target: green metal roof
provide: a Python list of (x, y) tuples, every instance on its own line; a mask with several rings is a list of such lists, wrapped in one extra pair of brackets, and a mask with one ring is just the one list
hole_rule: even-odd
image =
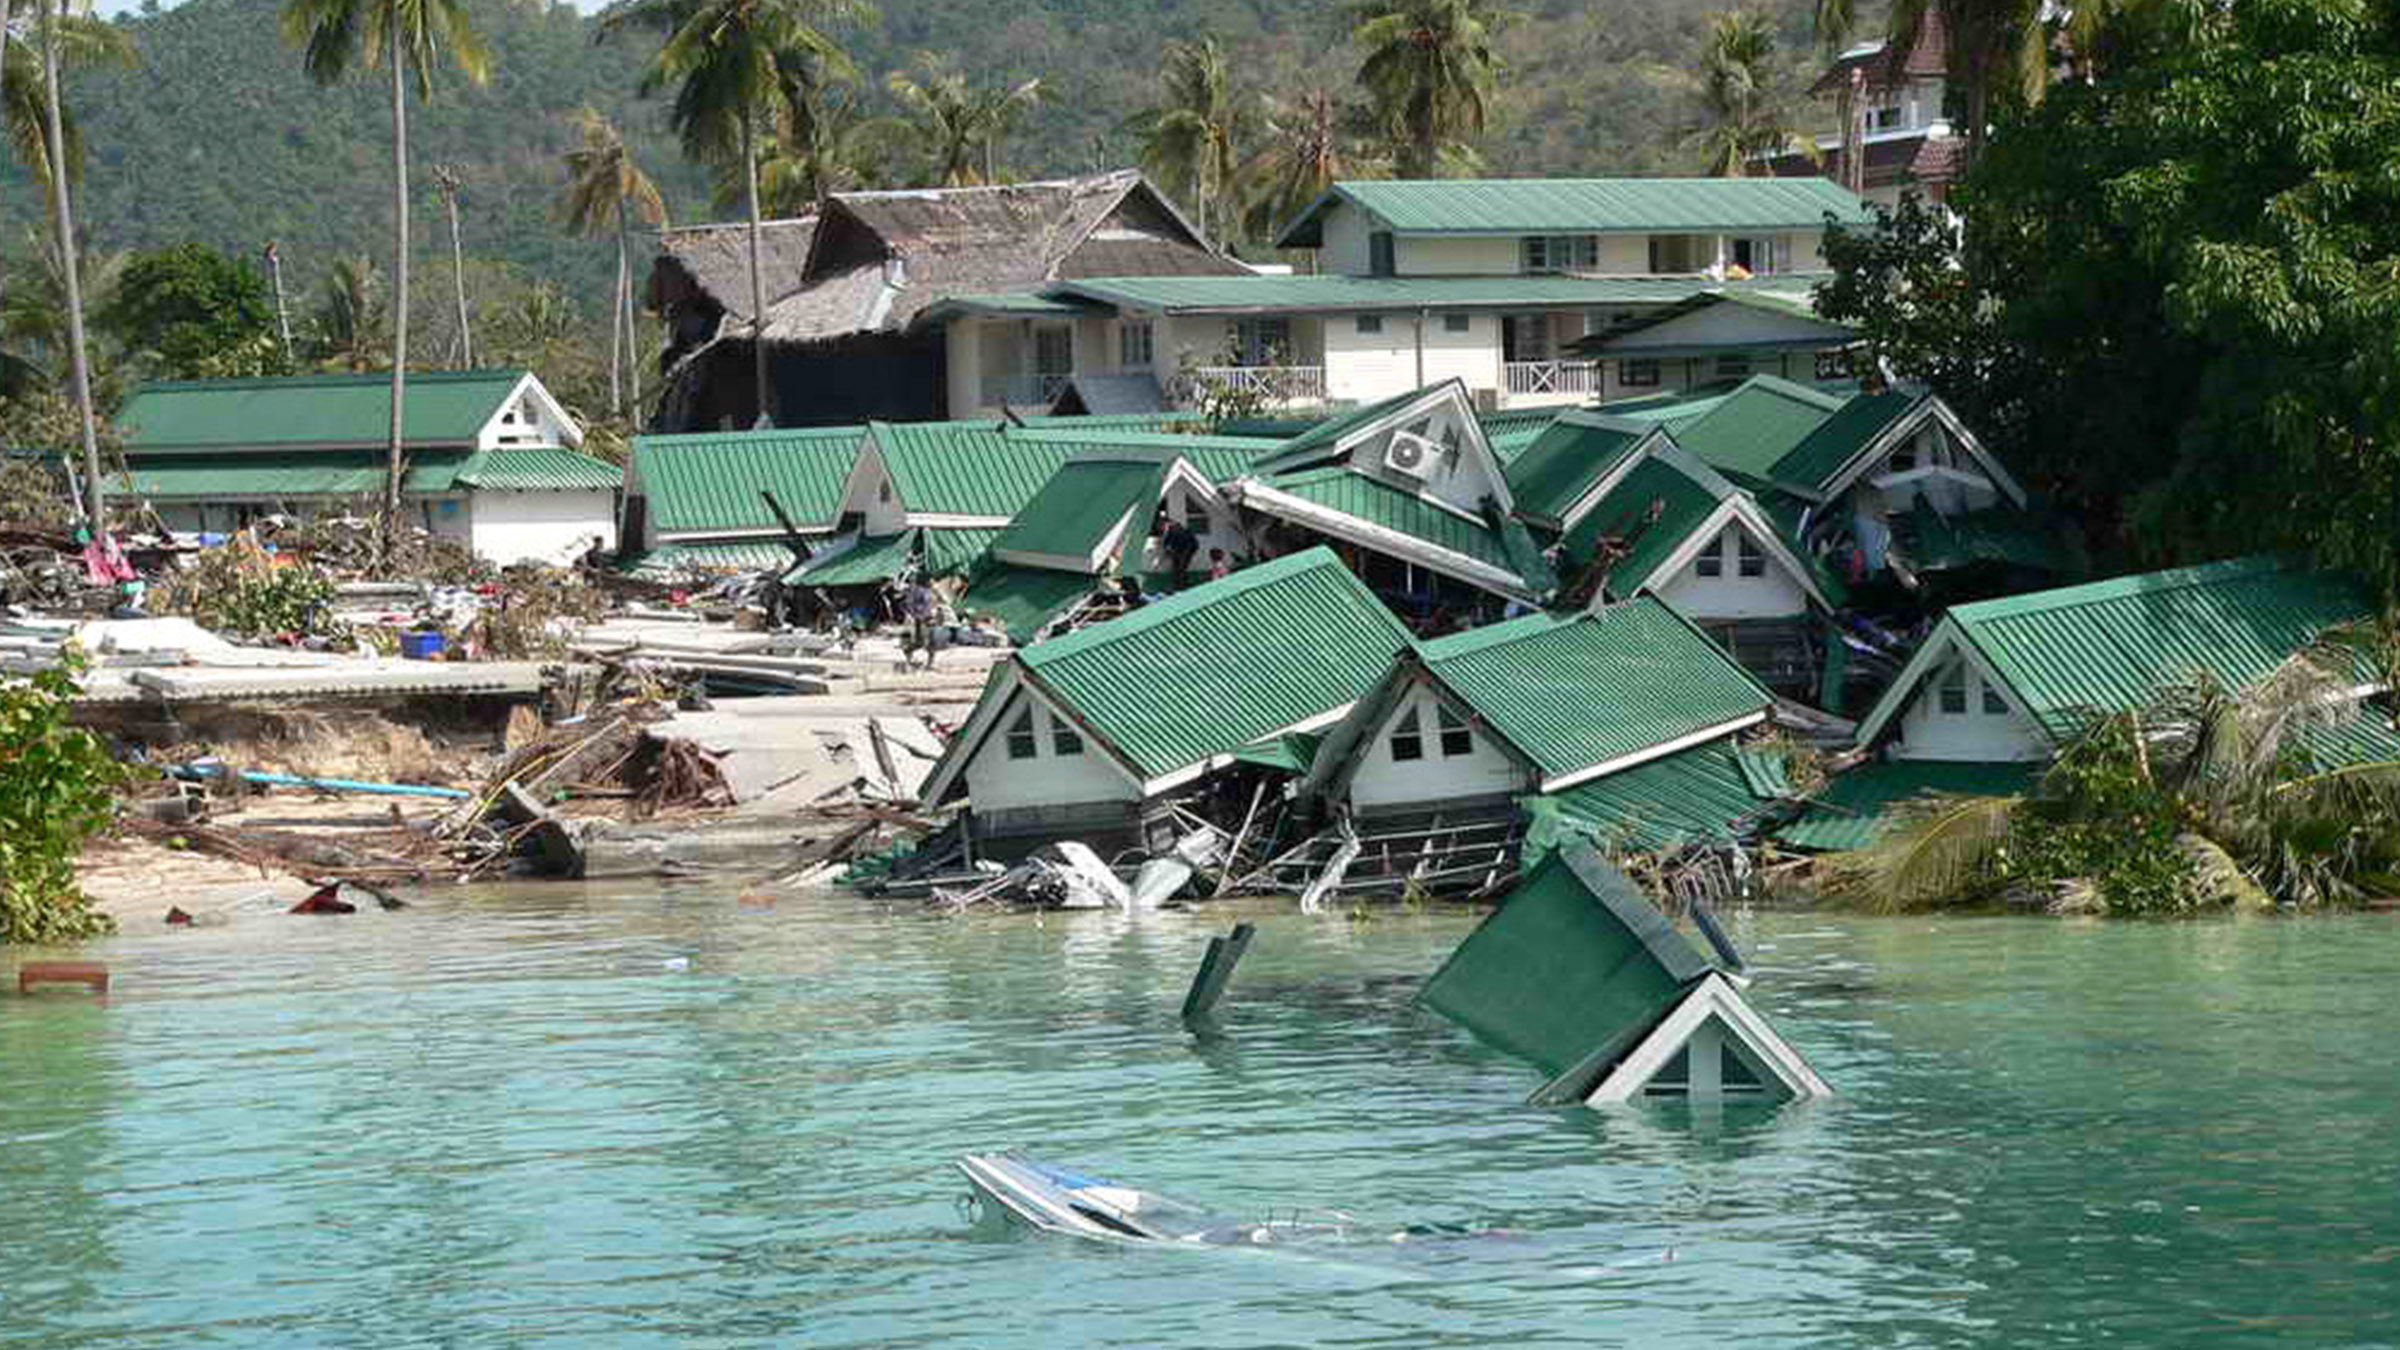
[[(993, 549), (1045, 559), (1072, 560), (1078, 571), (1089, 571), (1092, 555), (1130, 513), (1137, 513), (1140, 536), (1146, 537), (1150, 514), (1154, 513), (1173, 459), (1163, 454), (1148, 457), (1073, 460), (1063, 465), (997, 536)], [(1017, 557), (1013, 562), (1031, 562), (1030, 557)], [(1068, 566), (1064, 560), (1050, 565)]]
[(1889, 391), (1853, 396), (1770, 466), (1766, 476), (1806, 492), (1822, 493), (1830, 480), (1872, 441), (1930, 397)]
[(1888, 826), (1887, 814), (1898, 805), (1935, 793), (1980, 796), (2020, 795), (2030, 789), (2044, 766), (2026, 763), (1988, 763), (1910, 760), (1888, 760), (1864, 764), (1832, 777), (1815, 795), (1802, 816), (1773, 832), (1776, 838), (1792, 848), (1823, 852), (1856, 850), (1874, 844)]
[[(282, 499), (379, 495), (384, 489), (388, 465), (382, 451), (314, 451), (310, 452), (129, 456), (124, 474), (110, 476), (110, 490), (155, 499), (212, 499), (237, 498)], [(474, 459), (473, 451), (433, 451), (409, 453), (403, 489), (412, 495), (454, 492), (460, 472)]]
[(983, 560), (1000, 530), (988, 528), (925, 527), (920, 542), (925, 566), (930, 576), (938, 578), (964, 576)]
[(2395, 728), (2391, 711), (2369, 704), (2360, 706), (2353, 720), (2334, 726), (2312, 726), (2302, 731), (2300, 748), (2308, 769), (2319, 772), (2367, 763), (2400, 762), (2400, 729)]
[(960, 315), (972, 315), (1008, 318), (1072, 318), (1090, 316), (1096, 307), (1069, 298), (1030, 292), (949, 295), (926, 307), (915, 319), (916, 323), (936, 322)]
[(1418, 648), (1423, 665), (1487, 724), (1530, 759), (1546, 779), (1567, 775), (1765, 711), (1773, 697), (1714, 642), (1660, 601), (1647, 597), (1590, 614), (1567, 617), (1538, 614), (1422, 643)]
[[(245, 447), (361, 447), (383, 445), (388, 434), (390, 377), (388, 373), (245, 379), (151, 382), (137, 387), (116, 420), (130, 453)], [(410, 372), (405, 380), (404, 443), (412, 447), (471, 446), (528, 372), (520, 370), (466, 372)]]
[[(1582, 277), (1544, 274), (1528, 275), (1385, 277), (1319, 275), (1165, 276), (1080, 279), (1058, 283), (1062, 290), (1124, 308), (1175, 313), (1297, 313), (1405, 310), (1563, 308), (1670, 304), (1705, 288), (1738, 287), (1756, 284), (1669, 277)], [(1810, 278), (1785, 275), (1774, 280), (1786, 289)]]
[(1773, 468), (1844, 405), (1844, 400), (1777, 377), (1760, 375), (1746, 379), (1724, 399), (1697, 418), (1672, 427), (1679, 445), (1715, 469), (1743, 474), (1762, 481), (1774, 478)]
[[(1420, 1001), (1497, 1048), (1529, 1060), (1553, 1080), (1584, 1063), (1611, 1064), (1663, 1019), (1690, 985), (1715, 968), (1633, 884), (1586, 843), (1572, 842), (1541, 859), (1491, 916), (1462, 943), (1423, 988)], [(1564, 1096), (1590, 1090), (1588, 1084), (1553, 1084)]]
[(1627, 596), (1676, 553), (1736, 489), (1730, 483), (1684, 452), (1670, 445), (1653, 448), (1583, 516), (1561, 542), (1561, 555), (1574, 567), (1586, 566), (1597, 555), (1602, 538), (1619, 539), (1625, 551), (1610, 567), (1609, 594)]
[(735, 572), (772, 571), (781, 574), (791, 568), (792, 552), (782, 544), (774, 541), (733, 541), (723, 542), (670, 543), (648, 552), (619, 558), (618, 570), (637, 576), (664, 580), (682, 576)]
[(1741, 764), (1741, 752), (1730, 737), (1700, 745), (1543, 797), (1521, 799), (1521, 804), (1535, 817), (1527, 848), (1580, 836), (1604, 847), (1650, 853), (1698, 842), (1729, 840), (1749, 835), (1762, 814), (1774, 809), (1771, 798), (1761, 794)]
[[(1160, 457), (1164, 451), (1184, 457), (1213, 483), (1224, 483), (1251, 471), (1264, 459), (1282, 451), (1284, 441), (1266, 436), (1189, 434), (1147, 429), (1098, 427), (1080, 428), (1053, 423), (1010, 433), (1013, 439), (1030, 442), (1070, 444), (1084, 454), (1115, 452), (1131, 457)], [(1062, 422), (1082, 419), (1058, 419)]]
[(1263, 480), (1264, 485), (1312, 504), (1409, 537), (1518, 576), (1532, 590), (1549, 590), (1544, 577), (1525, 577), (1500, 531), (1431, 503), (1416, 494), (1367, 477), (1342, 466), (1279, 475)]
[(1569, 509), (1655, 428), (1647, 423), (1623, 420), (1583, 411), (1571, 411), (1556, 417), (1506, 462), (1506, 479), (1520, 515), (1556, 529)]
[(1340, 201), (1372, 213), (1383, 227), (1399, 234), (1548, 234), (1737, 232), (1821, 229), (1828, 215), (1845, 225), (1868, 224), (1873, 217), (1859, 197), (1825, 178), (1700, 178), (1385, 180), (1339, 182), (1284, 230), (1277, 247), (1321, 247), (1323, 216)]
[(874, 423), (869, 430), (908, 514), (1013, 519), (1062, 465), (1089, 442), (1008, 433), (1003, 422)]
[(1324, 738), (1322, 733), (1291, 732), (1251, 744), (1236, 752), (1234, 757), (1240, 761), (1295, 774), (1307, 773)]
[[(1749, 289), (1705, 292), (1661, 308), (1631, 314), (1602, 330), (1565, 345), (1565, 351), (1581, 355), (1656, 360), (1747, 351), (1758, 353), (1816, 350), (1842, 345), (1857, 338), (1856, 330), (1819, 317), (1809, 294), (1784, 290)], [(1632, 339), (1687, 315), (1727, 304), (1789, 322), (1780, 326), (1780, 335), (1759, 334), (1745, 339), (1728, 336), (1704, 337), (1682, 342)]]
[(1327, 549), (1314, 547), (1142, 607), (1128, 615), (1029, 647), (1014, 657), (1034, 681), (1058, 699), (1144, 775), (1156, 777), (1202, 762), (1351, 703), (1382, 676), (1394, 654), (1409, 645), (1408, 631)]
[(1099, 581), (1088, 574), (991, 562), (977, 569), (958, 601), (960, 611), (997, 620), (1012, 642), (1022, 645), (1031, 643), (1042, 628), (1066, 609), (1093, 593)]
[(820, 551), (806, 563), (792, 570), (785, 580), (799, 586), (845, 586), (877, 584), (907, 572), (918, 551), (920, 531), (911, 529), (887, 536), (858, 538), (848, 549)]
[(1645, 396), (1612, 401), (1597, 405), (1595, 411), (1625, 419), (1651, 421), (1675, 431), (1716, 410), (1740, 385), (1713, 381), (1707, 383)]
[[(2371, 614), (2372, 599), (2352, 577), (2301, 568), (2274, 557), (2258, 557), (2042, 591), (1952, 607), (1937, 632), (1952, 631), (1982, 656), (2020, 704), (2054, 737), (2072, 736), (2091, 712), (2116, 712), (2135, 706), (2163, 685), (2205, 668), (2233, 685), (2247, 684), (2267, 674), (2327, 628)], [(1912, 691), (1897, 683), (1861, 730), (1869, 738)]]
[(867, 429), (862, 426), (636, 436), (632, 452), (634, 475), (647, 499), (650, 519), (658, 530), (680, 534), (778, 529), (759, 491), (770, 490), (801, 528), (830, 526), (838, 509), (844, 485)]
[(1912, 566), (1926, 572), (1986, 563), (2001, 563), (2057, 574), (2078, 572), (2081, 558), (2061, 540), (2051, 518), (2005, 504), (1946, 518), (1920, 497), (1907, 514), (1895, 520), (1895, 540)]
[(1198, 412), (1169, 410), (1164, 411), (1103, 414), (1019, 414), (1018, 421), (1025, 427), (1033, 430), (1074, 432), (1079, 431), (1198, 432), (1206, 421)]
[(624, 479), (621, 468), (575, 450), (548, 447), (489, 450), (477, 453), (457, 474), (459, 484), (486, 490), (509, 491), (547, 491), (616, 489)]
[[(1287, 440), (1273, 457), (1276, 463), (1285, 463), (1320, 449), (1330, 449), (1343, 437), (1361, 427), (1366, 426), (1422, 398), (1442, 385), (1438, 384), (1395, 395), (1373, 403), (1357, 406), (1324, 419), (1306, 431)], [(1442, 383), (1459, 386), (1463, 398), (1463, 382), (1453, 379)]]

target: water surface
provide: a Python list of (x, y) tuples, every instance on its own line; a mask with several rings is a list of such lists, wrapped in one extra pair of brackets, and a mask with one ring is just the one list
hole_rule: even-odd
[[(2393, 1345), (2400, 1337), (2400, 1108), (2389, 1006), (2400, 985), (2400, 932), (2388, 917), (2168, 925), (1747, 915), (1735, 925), (1758, 966), (1754, 998), (1843, 1095), (1800, 1109), (1545, 1111), (1519, 1105), (1538, 1075), (1409, 1004), (1414, 988), (1474, 922), (1454, 912), (1311, 918), (1268, 908), (1211, 1039), (1188, 1034), (1174, 1013), (1202, 947), (1234, 914), (945, 919), (834, 895), (748, 907), (720, 887), (632, 893), (562, 889), (437, 893), (405, 914), (288, 920), (265, 951), (252, 928), (140, 933), (98, 945), (119, 992), (0, 1001), (0, 1346), (1039, 1346)], [(1445, 1223), (1500, 1231), (1466, 1242), (1362, 1245), (1310, 1261), (1244, 1251), (1102, 1249), (970, 1223), (952, 1157), (1009, 1144), (1234, 1213), (1333, 1205), (1381, 1225)]]

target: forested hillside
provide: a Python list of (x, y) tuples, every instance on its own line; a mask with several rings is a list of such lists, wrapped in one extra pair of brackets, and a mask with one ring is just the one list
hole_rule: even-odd
[[(189, 238), (246, 255), (278, 239), (294, 295), (312, 287), (340, 254), (387, 255), (389, 124), (383, 88), (372, 72), (331, 90), (311, 85), (278, 33), (279, 0), (189, 0), (122, 18), (144, 56), (139, 70), (82, 72), (71, 87), (93, 153), (79, 213), (86, 235), (101, 249), (150, 248)], [(1347, 91), (1358, 67), (1337, 4), (1218, 0), (889, 0), (878, 23), (846, 34), (871, 103), (885, 102), (880, 77), (927, 50), (950, 54), (978, 81), (1042, 79), (1048, 95), (1003, 148), (1005, 171), (1025, 177), (1130, 162), (1136, 151), (1121, 122), (1152, 100), (1165, 41), (1214, 33), (1233, 53), (1243, 83), (1259, 92)], [(581, 308), (597, 310), (609, 255), (601, 243), (567, 237), (555, 217), (575, 109), (590, 103), (618, 122), (664, 190), (675, 220), (714, 218), (706, 173), (680, 160), (664, 127), (663, 103), (636, 98), (635, 87), (654, 40), (641, 34), (595, 44), (593, 19), (541, 0), (481, 0), (474, 10), (495, 54), (491, 83), (476, 88), (445, 68), (432, 104), (411, 115), (419, 248), (429, 263), (447, 257), (431, 165), (447, 162), (460, 172), (466, 252), (568, 283)], [(1540, 0), (1505, 35), (1498, 123), (1483, 144), (1489, 174), (1650, 173), (1691, 168), (1696, 156), (1684, 139), (1697, 118), (1682, 80), (1718, 0)], [(1787, 71), (1796, 76), (1813, 61), (1805, 0), (1772, 0)], [(0, 200), (12, 250), (41, 209), (38, 192), (13, 169)]]

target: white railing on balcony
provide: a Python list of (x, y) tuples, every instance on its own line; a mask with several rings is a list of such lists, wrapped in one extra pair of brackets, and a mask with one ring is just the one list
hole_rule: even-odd
[(1200, 367), (1192, 372), (1196, 379), (1229, 393), (1257, 393), (1276, 403), (1321, 402), (1325, 397), (1325, 371), (1320, 366), (1222, 366)]
[(1047, 405), (1056, 401), (1072, 377), (1069, 373), (1036, 373), (1032, 374), (986, 375), (982, 382), (982, 401), (985, 406), (1016, 406)]
[(1558, 395), (1562, 397), (1594, 394), (1601, 391), (1601, 379), (1597, 363), (1558, 361), (1505, 362), (1505, 390), (1512, 396)]

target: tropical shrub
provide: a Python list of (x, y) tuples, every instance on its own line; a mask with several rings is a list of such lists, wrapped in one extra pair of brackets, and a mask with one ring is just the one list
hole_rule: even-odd
[(124, 774), (92, 734), (67, 723), (79, 661), (71, 655), (60, 667), (0, 683), (0, 944), (62, 942), (104, 934), (115, 927), (108, 915), (94, 910), (77, 883), (76, 864), (85, 842), (110, 823), (114, 792)]

